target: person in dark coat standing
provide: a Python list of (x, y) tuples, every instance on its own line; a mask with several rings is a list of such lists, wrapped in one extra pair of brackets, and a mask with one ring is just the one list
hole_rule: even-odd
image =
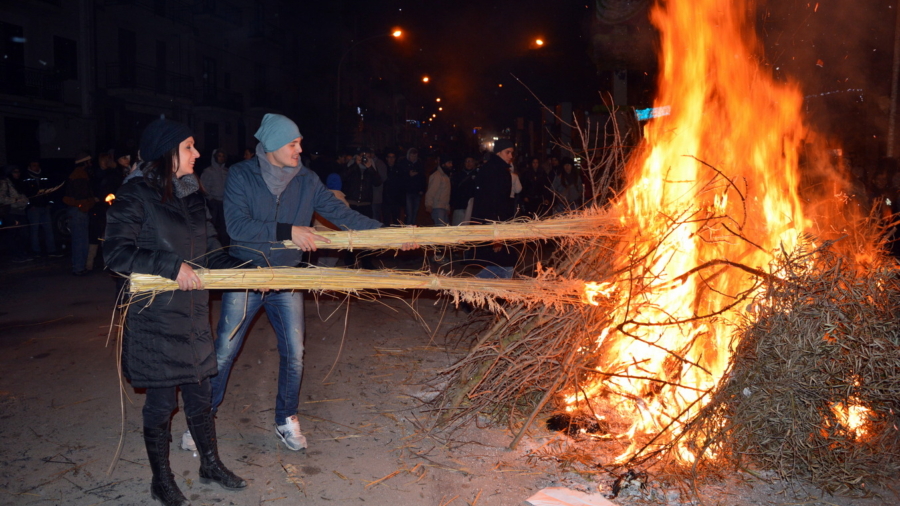
[(424, 194), (427, 188), (427, 181), (424, 163), (419, 158), (418, 150), (412, 148), (408, 150), (406, 158), (398, 163), (402, 172), (404, 181), (406, 200), (407, 225), (416, 225), (417, 221), (418, 211)]
[(451, 174), (451, 181), (452, 187), (450, 205), (453, 210), (452, 212), (451, 225), (456, 226), (467, 222), (471, 215), (474, 190), (475, 175), (477, 175), (475, 158), (471, 156), (467, 156), (464, 161), (463, 168)]
[(405, 175), (394, 151), (388, 151), (385, 156), (385, 164), (387, 175), (383, 184), (383, 224), (389, 226), (403, 224), (402, 211), (405, 207)]
[(146, 400), (143, 409), (143, 434), (152, 474), (151, 496), (165, 505), (181, 506), (189, 503), (178, 488), (169, 464), (170, 421), (177, 404), (176, 392), (180, 388), (187, 422), (200, 455), (200, 482), (214, 481), (229, 489), (245, 488), (247, 484), (223, 465), (218, 455), (216, 435), (211, 409), (210, 377), (218, 372), (209, 320), (208, 293), (191, 265), (213, 268), (235, 268), (241, 263), (221, 250), (194, 172), (194, 163), (199, 156), (190, 130), (186, 125), (160, 118), (149, 125), (141, 136), (140, 153), (145, 161), (131, 174), (108, 211), (104, 255), (108, 267), (115, 272), (159, 275), (176, 281), (180, 289), (168, 295), (135, 300), (127, 312), (122, 339), (122, 371), (133, 387), (146, 389)]
[(488, 159), (479, 169), (475, 181), (475, 187), (472, 220), (481, 223), (493, 221), (506, 221), (513, 218), (515, 212), (514, 201), (510, 196), (512, 192), (512, 179), (510, 171), (514, 150), (514, 143), (508, 139), (500, 139), (495, 142), (493, 152)]
[[(510, 196), (512, 192), (512, 177), (510, 171), (514, 153), (514, 143), (509, 139), (500, 139), (495, 142), (493, 150), (488, 159), (479, 169), (475, 181), (474, 200), (471, 221), (482, 224), (511, 220), (515, 214), (514, 200)], [(512, 276), (518, 253), (513, 249), (497, 242), (496, 244), (476, 248), (475, 257), (486, 264), (485, 269), (476, 276), (482, 278), (508, 278)]]
[(371, 151), (366, 148), (361, 148), (351, 161), (342, 171), (341, 175), (343, 191), (351, 209), (369, 218), (373, 218), (372, 207), (374, 188), (381, 185), (383, 181), (375, 165), (375, 160), (371, 155)]
[(39, 160), (30, 161), (26, 172), (23, 177), (19, 191), (29, 199), (30, 204), (26, 211), (30, 230), (31, 252), (36, 258), (42, 255), (41, 241), (44, 245), (43, 253), (50, 257), (59, 257), (63, 255), (58, 251), (54, 234), (51, 206), (51, 200), (59, 182), (52, 180), (46, 172), (42, 171)]
[(71, 234), (72, 275), (81, 276), (87, 273), (86, 265), (89, 251), (89, 213), (97, 202), (92, 190), (89, 172), (92, 157), (84, 152), (76, 156), (76, 166), (66, 180), (63, 201), (68, 207), (67, 212), (69, 229)]

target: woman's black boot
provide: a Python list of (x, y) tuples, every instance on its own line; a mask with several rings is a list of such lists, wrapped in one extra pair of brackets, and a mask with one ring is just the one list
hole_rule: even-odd
[(153, 475), (151, 485), (151, 496), (166, 506), (190, 506), (190, 502), (185, 497), (176, 484), (169, 463), (169, 454), (170, 438), (169, 423), (155, 427), (143, 427), (145, 445), (147, 450), (148, 458)]
[(211, 413), (207, 412), (202, 414), (187, 418), (188, 426), (195, 442), (201, 461), (201, 466), (199, 472), (201, 483), (217, 482), (226, 489), (236, 490), (246, 488), (247, 482), (227, 469), (221, 461), (218, 454), (214, 419)]

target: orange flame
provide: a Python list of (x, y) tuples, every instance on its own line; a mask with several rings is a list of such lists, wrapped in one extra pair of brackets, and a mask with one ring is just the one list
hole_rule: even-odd
[[(801, 118), (802, 95), (795, 84), (777, 82), (756, 64), (761, 49), (748, 19), (753, 13), (751, 1), (696, 0), (687, 5), (659, 2), (650, 14), (661, 35), (661, 75), (655, 107), (671, 106), (671, 114), (651, 120), (645, 128), (643, 150), (634, 156), (628, 167), (628, 189), (617, 205), (624, 227), (632, 236), (617, 253), (618, 271), (631, 273), (601, 291), (623, 297), (611, 319), (609, 328), (620, 329), (596, 340), (603, 379), (565, 398), (570, 407), (596, 395), (613, 393), (630, 402), (616, 404), (622, 416), (634, 422), (629, 434), (673, 432), (704, 405), (708, 393), (717, 386), (729, 362), (735, 325), (743, 318), (751, 318), (745, 301), (755, 295), (754, 277), (734, 266), (735, 262), (764, 273), (781, 247), (790, 251), (809, 226), (798, 195), (800, 146), (809, 133)], [(600, 292), (597, 286), (586, 288), (585, 301), (593, 302)], [(687, 461), (697, 457), (681, 447), (680, 456)], [(633, 447), (619, 459), (635, 454)], [(666, 436), (656, 442), (666, 444)]]

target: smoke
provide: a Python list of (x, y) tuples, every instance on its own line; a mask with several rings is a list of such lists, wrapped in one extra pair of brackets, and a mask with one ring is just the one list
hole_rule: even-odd
[(841, 142), (847, 151), (858, 157), (877, 158), (877, 145), (883, 145), (886, 137), (892, 73), (893, 43), (896, 20), (896, 0), (824, 0), (820, 1), (772, 0), (758, 9), (758, 32), (765, 49), (765, 66), (769, 67), (776, 78), (796, 80), (805, 95), (805, 111), (812, 125), (819, 131)]

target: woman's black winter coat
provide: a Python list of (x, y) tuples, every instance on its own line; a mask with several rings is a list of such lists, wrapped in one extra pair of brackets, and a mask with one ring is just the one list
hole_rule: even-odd
[(485, 223), (491, 221), (506, 221), (512, 219), (515, 214), (515, 202), (510, 196), (512, 192), (512, 177), (510, 171), (511, 166), (495, 154), (491, 154), (491, 158), (479, 168), (474, 181), (474, 196), (473, 209), (471, 217), (474, 222)]
[[(163, 202), (159, 191), (149, 186), (143, 178), (138, 177), (124, 184), (116, 194), (116, 199), (108, 211), (106, 234), (103, 248), (106, 264), (113, 272), (153, 274), (175, 280), (183, 261), (209, 268), (232, 268), (241, 263), (221, 250), (208, 215), (204, 197), (197, 191), (183, 198), (173, 197)], [(128, 308), (123, 335), (122, 367), (124, 375), (137, 388), (166, 387), (199, 382), (217, 373), (217, 365), (209, 319), (208, 290), (181, 291), (177, 290), (149, 296), (135, 297), (132, 305)]]

